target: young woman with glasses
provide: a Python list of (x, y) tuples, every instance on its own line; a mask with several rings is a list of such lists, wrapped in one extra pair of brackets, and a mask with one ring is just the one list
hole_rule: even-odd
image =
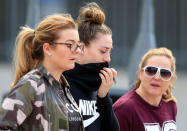
[(139, 66), (138, 75), (134, 89), (117, 100), (113, 106), (114, 111), (119, 121), (121, 131), (170, 131), (168, 130), (176, 131), (176, 116), (177, 112), (176, 101), (171, 92), (171, 90), (175, 87), (171, 84), (176, 76), (175, 71), (176, 66), (175, 65), (175, 59), (170, 50), (166, 48), (157, 48), (148, 51), (142, 58)]
[(15, 62), (15, 77), (10, 92), (3, 102), (0, 108), (0, 130), (8, 130), (31, 131), (61, 131), (59, 130), (68, 131), (84, 131), (82, 117), (78, 109), (78, 107), (71, 94), (69, 90), (69, 85), (62, 73), (67, 70), (74, 68), (76, 59), (80, 53), (83, 49), (83, 45), (80, 43), (77, 24), (73, 20), (70, 15), (55, 14), (47, 17), (42, 21), (40, 23), (36, 29), (34, 30), (28, 27), (23, 27), (16, 39)]
[(78, 105), (83, 117), (84, 121), (84, 126), (86, 131), (119, 131), (119, 127), (117, 119), (112, 109), (112, 103), (111, 99), (108, 94), (109, 89), (111, 88), (114, 82), (114, 78), (116, 77), (117, 73), (113, 68), (109, 68), (108, 65), (111, 59), (110, 58), (111, 51), (113, 47), (112, 40), (112, 32), (109, 27), (104, 24), (105, 19), (105, 15), (104, 13), (97, 4), (92, 2), (93, 3), (89, 3), (80, 9), (78, 20), (78, 28), (79, 32), (80, 40), (84, 45), (84, 49), (83, 50), (78, 57), (76, 65), (74, 69), (69, 71), (64, 72), (64, 74), (70, 84), (70, 90)]

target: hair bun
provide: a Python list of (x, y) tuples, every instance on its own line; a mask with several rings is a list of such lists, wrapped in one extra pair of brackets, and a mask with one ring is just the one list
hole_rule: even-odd
[(78, 22), (87, 22), (99, 24), (101, 25), (102, 24), (105, 22), (105, 15), (103, 11), (101, 9), (95, 2), (92, 2), (85, 5), (85, 6), (81, 8), (79, 12), (80, 12), (78, 18)]

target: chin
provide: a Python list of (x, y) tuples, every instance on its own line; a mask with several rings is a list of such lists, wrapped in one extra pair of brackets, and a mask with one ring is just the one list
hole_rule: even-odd
[(150, 92), (151, 95), (155, 97), (158, 97), (162, 95), (162, 94), (159, 90), (158, 92), (154, 91), (156, 92)]
[(67, 70), (70, 70), (74, 68), (75, 67), (75, 63), (71, 64), (67, 66)]

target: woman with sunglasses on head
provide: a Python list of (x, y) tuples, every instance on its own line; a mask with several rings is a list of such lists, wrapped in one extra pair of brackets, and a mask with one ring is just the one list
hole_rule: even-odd
[(97, 4), (92, 2), (93, 3), (89, 3), (80, 9), (80, 12), (78, 18), (78, 25), (80, 40), (85, 46), (83, 51), (79, 56), (75, 68), (72, 70), (64, 72), (64, 74), (70, 84), (70, 90), (73, 96), (78, 104), (84, 120), (84, 126), (86, 131), (119, 131), (119, 125), (116, 117), (112, 109), (112, 101), (108, 94), (109, 89), (111, 88), (114, 82), (114, 78), (116, 77), (117, 73), (113, 68), (108, 68), (108, 62), (110, 62), (110, 54), (113, 46), (112, 43), (112, 32), (109, 27), (104, 24), (105, 18), (104, 12), (100, 8)]
[(35, 131), (84, 131), (83, 123), (82, 118), (77, 105), (72, 96), (69, 90), (69, 85), (62, 73), (67, 70), (74, 68), (76, 59), (83, 48), (83, 45), (80, 44), (77, 24), (73, 20), (70, 15), (55, 14), (47, 17), (42, 21), (40, 23), (36, 29), (34, 30), (28, 27), (23, 27), (16, 40), (15, 63), (15, 77), (13, 83), (11, 87), (11, 91), (5, 99), (0, 107), (0, 130)]
[(168, 131), (173, 130), (171, 131), (176, 131), (176, 116), (177, 112), (176, 101), (171, 92), (171, 90), (175, 87), (171, 84), (176, 76), (175, 71), (175, 59), (170, 50), (166, 48), (157, 48), (148, 51), (142, 58), (139, 66), (138, 75), (135, 85), (135, 89), (134, 89), (117, 100), (113, 106), (114, 111), (119, 121), (121, 131)]

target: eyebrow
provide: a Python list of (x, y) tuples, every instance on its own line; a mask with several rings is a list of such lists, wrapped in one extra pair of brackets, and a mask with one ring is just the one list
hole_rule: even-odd
[(108, 47), (102, 46), (102, 48), (109, 49), (113, 49), (113, 46), (112, 48)]
[[(75, 40), (69, 39), (64, 42), (66, 42), (70, 41), (71, 42), (76, 42)], [(76, 41), (78, 42), (80, 42), (80, 41)]]

